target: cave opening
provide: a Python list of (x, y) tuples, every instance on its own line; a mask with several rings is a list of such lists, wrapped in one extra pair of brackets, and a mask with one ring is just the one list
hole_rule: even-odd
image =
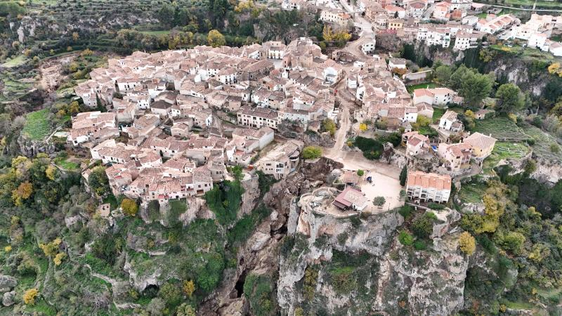
[(243, 271), (241, 275), (239, 277), (237, 281), (235, 286), (237, 298), (243, 297), (242, 296), (244, 291), (244, 287), (246, 276), (247, 275), (246, 271)]

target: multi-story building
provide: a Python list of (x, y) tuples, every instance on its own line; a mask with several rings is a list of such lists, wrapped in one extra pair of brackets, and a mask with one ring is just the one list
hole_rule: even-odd
[(277, 129), (279, 115), (277, 111), (269, 109), (261, 108), (242, 107), (237, 114), (237, 121), (239, 125), (247, 126), (256, 128), (260, 128), (265, 126), (273, 129)]
[(449, 199), (451, 191), (451, 185), (452, 183), (450, 175), (440, 175), (432, 173), (426, 173), (419, 171), (409, 172), (407, 179), (407, 196), (409, 200), (423, 202), (446, 203)]
[(290, 173), (295, 170), (299, 163), (301, 151), (304, 145), (303, 142), (296, 140), (290, 140), (285, 143), (277, 147), (268, 153), (258, 161), (257, 168), (267, 175), (271, 175), (277, 179), (280, 179), (286, 176)]

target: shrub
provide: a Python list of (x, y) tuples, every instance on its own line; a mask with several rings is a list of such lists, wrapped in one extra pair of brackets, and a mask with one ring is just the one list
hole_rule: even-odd
[(472, 255), (474, 252), (476, 248), (475, 238), (468, 232), (463, 232), (459, 237), (459, 247), (462, 251), (468, 255)]
[(409, 246), (411, 246), (414, 242), (414, 237), (406, 231), (404, 230), (402, 230), (399, 235), (398, 237), (399, 241), (402, 245)]
[(360, 169), (358, 170), (357, 171), (357, 175), (360, 176), (360, 177), (364, 175), (364, 171)]
[(406, 219), (407, 219), (412, 216), (414, 209), (412, 206), (408, 205), (405, 205), (401, 207), (398, 212), (399, 212), (400, 216), (401, 215)]
[(430, 209), (437, 210), (442, 210), (446, 207), (445, 206), (437, 203), (429, 203), (428, 206)]
[(415, 250), (420, 251), (426, 250), (427, 248), (427, 243), (425, 241), (421, 240), (416, 240), (413, 245)]
[(305, 160), (320, 158), (318, 157), (322, 156), (322, 150), (320, 147), (314, 146), (308, 146), (303, 149), (302, 155)]

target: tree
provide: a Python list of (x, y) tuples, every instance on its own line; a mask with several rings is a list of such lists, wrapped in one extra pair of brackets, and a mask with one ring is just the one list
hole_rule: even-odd
[(56, 178), (56, 173), (57, 169), (53, 165), (49, 165), (45, 171), (45, 173), (47, 177), (49, 180), (54, 181)]
[(217, 30), (212, 30), (208, 32), (207, 40), (209, 45), (213, 47), (217, 47), (224, 46), (226, 43), (225, 37)]
[(27, 200), (32, 195), (33, 191), (33, 187), (31, 183), (29, 182), (22, 182), (18, 187), (18, 188), (12, 191), (12, 199), (13, 201), (16, 206), (20, 206), (23, 204), (23, 200)]
[(178, 285), (170, 282), (167, 282), (161, 286), (159, 291), (158, 294), (159, 297), (166, 301), (167, 305), (175, 306), (179, 305), (180, 302), (182, 297), (182, 293)]
[(182, 303), (177, 309), (176, 312), (176, 316), (196, 316), (196, 312), (194, 307), (186, 303)]
[(195, 285), (193, 281), (193, 280), (186, 280), (183, 282), (182, 289), (185, 295), (189, 298), (191, 298), (195, 290)]
[(357, 175), (361, 177), (362, 176), (364, 175), (364, 171), (360, 169), (357, 170)]
[(498, 102), (496, 104), (496, 110), (500, 112), (507, 113), (511, 113), (519, 110), (523, 108), (524, 104), (524, 96), (519, 87), (511, 83), (507, 83), (509, 84), (504, 84), (499, 87), (496, 93), (496, 98), (498, 98)]
[(431, 212), (426, 212), (425, 214), (419, 217), (413, 222), (412, 227), (413, 232), (415, 236), (422, 239), (426, 239), (430, 237), (433, 232), (433, 225), (436, 218), (435, 214)]
[(407, 169), (407, 165), (405, 165), (402, 169), (399, 176), (400, 184), (401, 186), (405, 186), (407, 181), (408, 170)]
[(121, 202), (121, 207), (125, 215), (133, 217), (136, 216), (136, 215), (138, 211), (138, 207), (137, 203), (134, 200), (126, 198)]
[(450, 66), (444, 65), (440, 65), (442, 66), (438, 66), (435, 70), (435, 81), (441, 84), (447, 84), (452, 74), (452, 71)]
[(53, 260), (56, 266), (60, 266), (58, 265), (62, 264), (63, 259), (66, 257), (66, 254), (62, 252), (60, 253), (59, 253), (55, 256)]
[(72, 38), (74, 42), (78, 41), (80, 37), (79, 34), (80, 33), (74, 32), (72, 34)]
[(305, 160), (320, 158), (318, 157), (322, 156), (322, 150), (320, 147), (314, 146), (308, 146), (303, 149), (303, 153), (302, 155), (304, 159), (307, 159)]
[(35, 288), (33, 288), (26, 291), (23, 296), (23, 300), (26, 305), (33, 305), (35, 304), (35, 300), (39, 293), (37, 289)]
[(368, 128), (367, 124), (363, 123), (361, 123), (359, 127), (359, 130), (363, 132), (367, 131)]
[(464, 80), (464, 78), (473, 74), (473, 71), (468, 68), (463, 64), (457, 68), (454, 73), (450, 76), (449, 80), (449, 84), (452, 89), (456, 90), (460, 89), (461, 85)]
[(459, 248), (465, 253), (470, 256), (474, 253), (476, 247), (475, 238), (468, 232), (463, 232), (459, 237)]
[(160, 21), (162, 23), (169, 26), (172, 26), (174, 18), (174, 8), (169, 4), (165, 4), (165, 5), (161, 7), (160, 11), (158, 13), (158, 18)]
[(472, 107), (477, 106), (481, 103), (484, 98), (488, 97), (492, 89), (493, 85), (493, 81), (488, 75), (474, 74), (465, 76), (460, 88), (459, 93), (464, 99), (464, 101), (467, 105)]
[(378, 196), (374, 198), (373, 203), (376, 206), (381, 207), (386, 203), (386, 199), (382, 196)]
[(91, 188), (95, 194), (99, 196), (103, 196), (109, 192), (110, 192), (109, 182), (105, 170), (105, 168), (101, 166), (96, 166), (98, 167), (93, 168), (88, 178), (88, 182)]
[(323, 130), (329, 132), (331, 136), (335, 136), (334, 135), (336, 131), (336, 126), (335, 122), (331, 119), (327, 118), (322, 122), (322, 126)]

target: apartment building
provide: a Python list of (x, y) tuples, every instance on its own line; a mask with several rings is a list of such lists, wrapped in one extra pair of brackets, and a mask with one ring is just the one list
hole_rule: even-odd
[(450, 175), (440, 175), (432, 173), (426, 173), (419, 171), (413, 171), (408, 173), (406, 188), (408, 199), (415, 202), (426, 202), (445, 203), (449, 200), (451, 191), (452, 181)]

